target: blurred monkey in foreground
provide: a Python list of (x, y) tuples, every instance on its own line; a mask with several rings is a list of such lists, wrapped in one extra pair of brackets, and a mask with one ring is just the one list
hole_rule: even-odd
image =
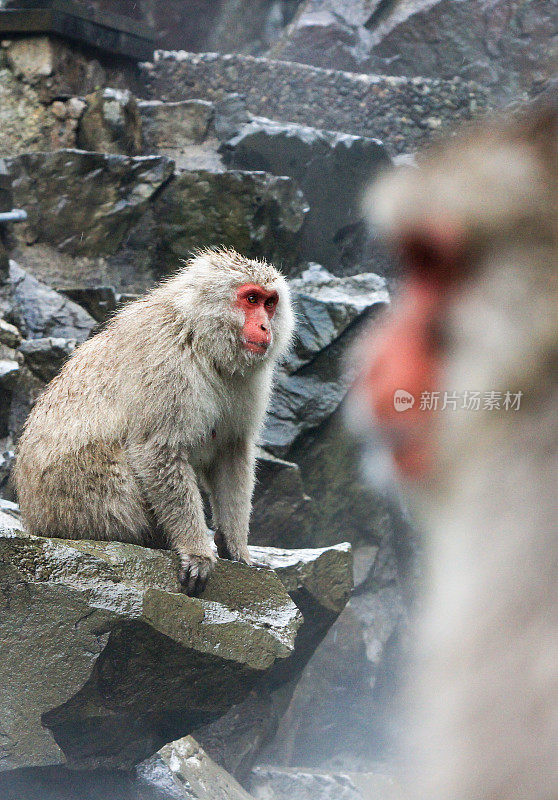
[(413, 713), (410, 727), (411, 777), (421, 796), (433, 800), (554, 800), (558, 796), (558, 101), (556, 94), (514, 118), (474, 126), (426, 155), (418, 168), (397, 171), (374, 187), (369, 198), (370, 216), (401, 256), (405, 270), (399, 294), (383, 326), (360, 344), (360, 375), (353, 391), (353, 407), (360, 418), (373, 418), (391, 448), (398, 473), (414, 495), (427, 535), (425, 589), (410, 696)]
[(288, 348), (294, 325), (287, 282), (274, 267), (263, 261), (246, 259), (230, 249), (200, 251), (179, 273), (118, 313), (105, 330), (80, 346), (42, 395), (28, 418), (19, 446), (14, 474), (24, 520), (29, 533), (54, 537), (114, 540), (172, 548), (181, 560), (180, 579), (189, 595), (201, 592), (215, 561), (207, 532), (199, 486), (207, 489), (218, 530), (215, 539), (219, 556), (250, 563), (247, 542), (254, 476), (255, 444), (268, 403), (275, 364)]

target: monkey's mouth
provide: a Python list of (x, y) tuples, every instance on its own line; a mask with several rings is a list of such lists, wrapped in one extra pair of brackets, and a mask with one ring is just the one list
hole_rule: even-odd
[(244, 348), (250, 352), (258, 354), (265, 354), (269, 348), (269, 344), (260, 342), (256, 342), (249, 340), (244, 340)]

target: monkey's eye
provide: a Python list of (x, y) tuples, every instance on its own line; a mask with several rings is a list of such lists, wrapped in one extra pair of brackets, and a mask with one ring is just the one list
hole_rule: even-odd
[(247, 302), (251, 304), (255, 304), (258, 302), (258, 298), (256, 294), (251, 294), (247, 296)]
[(266, 299), (265, 303), (265, 307), (269, 309), (271, 309), (275, 307), (276, 303), (277, 302), (275, 298), (271, 297)]

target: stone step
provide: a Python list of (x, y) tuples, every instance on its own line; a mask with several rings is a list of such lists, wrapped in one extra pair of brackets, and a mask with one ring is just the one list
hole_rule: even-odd
[(168, 101), (176, 101), (194, 98), (216, 101), (231, 93), (239, 93), (245, 96), (248, 108), (255, 115), (381, 139), (393, 154), (408, 152), (431, 138), (434, 131), (451, 127), (488, 106), (488, 94), (481, 86), (458, 78), (447, 80), (366, 75), (326, 69), (295, 63), (235, 54), (220, 55), (215, 53), (194, 54), (183, 51), (157, 51), (154, 62), (141, 65), (147, 98)]

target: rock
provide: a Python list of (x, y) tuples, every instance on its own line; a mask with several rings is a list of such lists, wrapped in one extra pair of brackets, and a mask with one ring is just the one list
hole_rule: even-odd
[(256, 115), (278, 120), (287, 120), (321, 129), (341, 131), (357, 135), (380, 139), (392, 154), (409, 152), (432, 138), (432, 132), (422, 125), (426, 117), (440, 117), (442, 129), (454, 128), (458, 123), (485, 109), (489, 103), (488, 93), (482, 86), (460, 79), (412, 78), (356, 74), (249, 56), (160, 52), (153, 64), (142, 66), (149, 98), (167, 101), (176, 101), (194, 98), (216, 102), (232, 92), (245, 96), (248, 110)]
[(233, 706), (227, 713), (217, 720), (196, 730), (196, 738), (215, 761), (244, 785), (248, 779), (250, 772), (263, 746), (273, 738), (278, 729), (280, 717), (286, 706), (294, 688), (290, 683), (275, 692), (271, 692), (264, 688), (253, 689), (242, 702)]
[[(147, 19), (158, 32), (160, 47), (170, 49), (183, 49), (191, 51), (242, 51), (254, 53), (264, 52), (276, 39), (284, 26), (289, 22), (295, 11), (298, 0), (231, 0), (214, 0), (209, 5), (203, 0), (192, 0), (186, 4), (181, 0), (167, 0), (163, 5), (155, 0), (144, 0), (141, 6)], [(125, 2), (125, 9), (127, 14), (131, 5)], [(103, 7), (108, 5), (104, 0)]]
[[(77, 343), (85, 341), (91, 333), (96, 322), (82, 307), (51, 288), (20, 268), (16, 262), (10, 261), (9, 279), (0, 285), (0, 313), (18, 326), (5, 322), (0, 333), (13, 344), (24, 335), (27, 339), (19, 347), (19, 354), (14, 350), (7, 350), (12, 365), (0, 393), (0, 437), (9, 437), (9, 446), (13, 446), (37, 397), (43, 390), (46, 382), (56, 374)], [(0, 483), (0, 492), (9, 492), (7, 481)]]
[[(3, 800), (84, 800), (165, 800), (197, 800), (197, 796), (191, 793), (186, 785), (180, 783), (166, 764), (159, 756), (155, 755), (130, 772), (115, 770), (76, 771), (61, 767), (24, 768), (0, 773), (0, 794)], [(210, 796), (202, 796), (202, 800), (215, 800)]]
[[(15, 454), (13, 450), (6, 450), (0, 454), (0, 495), (4, 495), (9, 492), (8, 483), (15, 458)], [(2, 515), (1, 523), (3, 527), (15, 527), (20, 528), (18, 513), (19, 510), (17, 505), (2, 497), (0, 500), (0, 511)], [(6, 519), (7, 515), (10, 519)]]
[(251, 800), (248, 794), (235, 779), (213, 761), (209, 757), (192, 736), (188, 736), (165, 746), (159, 751), (158, 755), (177, 780), (178, 784), (184, 786), (195, 800)]
[(55, 53), (53, 40), (47, 36), (37, 36), (30, 38), (16, 39), (9, 42), (6, 48), (6, 55), (8, 63), (15, 76), (21, 77), (30, 82), (52, 74), (55, 67)]
[[(10, 431), (10, 416), (12, 395), (12, 391), (17, 384), (21, 371), (20, 366), (16, 361), (9, 359), (4, 360), (0, 360), (0, 436), (3, 439), (9, 435)], [(2, 457), (0, 468), (0, 489), (5, 488), (7, 484), (9, 476), (9, 471), (11, 467), (11, 460), (6, 460)], [(3, 442), (3, 448), (8, 443)]]
[[(33, 86), (38, 92), (41, 102), (45, 104), (60, 100), (64, 101), (73, 96), (82, 96), (92, 93), (100, 87), (110, 86), (121, 89), (131, 88), (136, 82), (136, 67), (128, 59), (83, 46), (74, 41), (57, 36), (41, 35), (19, 35), (17, 38), (3, 43), (5, 49), (7, 62), (13, 75)], [(17, 8), (23, 5), (18, 1)]]
[(22, 340), (21, 332), (14, 326), (4, 320), (0, 319), (0, 343), (10, 348), (14, 349), (18, 347)]
[(339, 406), (349, 385), (350, 377), (346, 372), (343, 357), (361, 324), (386, 305), (389, 299), (384, 279), (374, 274), (365, 274), (342, 278), (335, 277), (318, 267), (305, 272), (301, 278), (290, 281), (298, 317), (297, 338), (294, 349), (283, 368), (279, 370), (275, 389), (261, 443), (274, 454), (284, 456), (303, 433), (317, 427), (330, 417)]
[(414, 3), (400, 4), (369, 25), (371, 35), (369, 69), (373, 72), (387, 72), (392, 75), (450, 77), (457, 75), (489, 86), (493, 95), (510, 97), (525, 91), (534, 92), (544, 80), (552, 77), (555, 71), (552, 65), (558, 53), (556, 34), (556, 4), (538, 0), (469, 0), (462, 2), (447, 0), (420, 0)]
[(240, 130), (252, 120), (253, 116), (248, 110), (245, 96), (235, 93), (227, 94), (213, 104), (215, 111), (212, 124), (212, 128), (220, 142), (226, 142), (238, 134)]
[(49, 113), (41, 103), (36, 91), (31, 87), (16, 79), (8, 69), (0, 68), (0, 152), (4, 155), (12, 155), (36, 149), (47, 149), (49, 144)]
[[(253, 547), (253, 558), (277, 570), (220, 562), (202, 598), (190, 599), (178, 591), (176, 558), (170, 553), (119, 543), (53, 540), (4, 529), (0, 531), (0, 567), (4, 596), (10, 598), (2, 613), (2, 665), (12, 690), (4, 699), (4, 746), (0, 756), (0, 769), (63, 764), (65, 759), (74, 767), (103, 769), (128, 768), (170, 740), (222, 716), (233, 703), (238, 705), (251, 691), (267, 695), (301, 672), (310, 655), (344, 605), (350, 590), (350, 549), (347, 545), (316, 551), (287, 551)], [(307, 613), (305, 621), (278, 581)], [(273, 663), (285, 659), (285, 669), (275, 671)], [(26, 670), (32, 664), (35, 677), (30, 684)], [(50, 643), (48, 648), (37, 647), (37, 641)]]
[(105, 88), (85, 97), (87, 107), (81, 116), (78, 132), (77, 143), (81, 149), (106, 153), (121, 153), (133, 156), (142, 153), (142, 120), (136, 99), (128, 90)]
[(118, 296), (113, 286), (96, 286), (94, 287), (86, 287), (74, 289), (70, 288), (60, 288), (59, 292), (67, 296), (73, 301), (81, 306), (98, 322), (103, 323), (107, 321), (116, 310), (118, 306), (119, 300)]
[(80, 306), (55, 291), (20, 268), (16, 262), (10, 261), (10, 282), (0, 289), (0, 300), (3, 300), (10, 317), (27, 339), (41, 339), (49, 337), (72, 339), (81, 342), (87, 339), (96, 321)]
[(0, 113), (0, 146), (2, 154), (12, 156), (31, 151), (43, 151), (66, 147), (76, 147), (76, 131), (78, 123), (75, 113), (75, 104), (80, 102), (76, 97), (66, 103), (58, 100), (49, 105), (43, 102), (37, 87), (15, 78), (9, 70), (0, 68), (0, 98), (1, 102)]
[(4, 530), (0, 532), (2, 625), (1, 654), (3, 677), (11, 691), (3, 694), (1, 770), (68, 763), (79, 768), (129, 768), (161, 747), (219, 716), (265, 678), (275, 662), (292, 654), (301, 620), (300, 613), (273, 571), (220, 561), (203, 598), (190, 598), (179, 592), (176, 558), (170, 553), (127, 544), (47, 539)]
[(309, 64), (319, 67), (363, 73), (369, 72), (370, 44), (371, 36), (365, 25), (379, 4), (379, 0), (307, 0), (301, 4), (300, 11), (272, 49), (271, 54), (273, 58)]
[(220, 244), (232, 247), (249, 257), (264, 257), (281, 264), (287, 272), (296, 267), (302, 227), (308, 208), (301, 193), (290, 178), (272, 176), (264, 173), (235, 171), (222, 173), (199, 170), (181, 172), (159, 195), (154, 207), (155, 222), (159, 244), (158, 251), (160, 262), (166, 270), (174, 268), (180, 259), (188, 258), (194, 248)]
[(77, 150), (61, 150), (47, 153), (29, 153), (5, 161), (12, 180), (16, 205), (26, 208), (28, 221), (17, 227), (16, 234), (22, 247), (27, 244), (46, 243), (69, 255), (109, 255), (119, 248), (130, 228), (144, 212), (153, 196), (173, 174), (173, 162), (163, 156), (130, 158), (126, 156), (84, 152)]
[[(409, 645), (410, 627), (407, 602), (395, 553), (393, 528), (398, 522), (384, 511), (383, 525), (369, 526), (368, 537), (355, 544), (355, 568), (360, 569), (359, 584), (349, 602), (313, 654), (296, 686), (288, 707), (279, 724), (276, 735), (258, 755), (259, 764), (273, 763), (288, 767), (306, 766), (315, 768), (367, 770), (372, 762), (394, 756), (399, 734), (399, 718), (394, 700), (400, 685), (401, 669)], [(378, 516), (373, 499), (368, 497), (367, 506), (372, 518)], [(349, 535), (356, 535), (348, 516), (344, 527)], [(342, 486), (339, 493), (348, 491)]]
[(206, 101), (198, 100), (187, 100), (177, 102), (165, 103), (158, 101), (140, 101), (139, 106), (143, 127), (143, 144), (145, 152), (157, 152), (171, 157), (179, 169), (199, 169), (220, 170), (224, 168), (217, 150), (219, 142), (208, 133), (214, 116), (214, 105)]
[(260, 686), (253, 690), (241, 703), (236, 705), (222, 718), (197, 730), (196, 737), (209, 755), (241, 781), (245, 781), (262, 746), (271, 739), (277, 730), (280, 717), (288, 704), (300, 673), (347, 601), (352, 586), (351, 549), (346, 543), (327, 548), (288, 550), (273, 548), (249, 547), (253, 561), (271, 566), (303, 614), (304, 621), (298, 633), (293, 656), (273, 668)]
[(42, 339), (34, 339), (26, 341), (20, 346), (19, 351), (23, 356), (25, 363), (34, 374), (42, 381), (48, 382), (58, 373), (65, 362), (73, 352), (76, 346), (77, 340), (49, 337)]
[[(337, 615), (342, 611), (348, 601), (352, 585), (352, 554), (350, 545), (345, 542), (326, 548), (287, 550), (282, 548), (250, 546), (250, 551), (254, 561), (273, 569), (291, 596), (297, 598), (297, 604), (301, 594), (306, 596), (306, 602), (316, 603), (324, 610)], [(315, 614), (308, 616), (308, 621), (315, 629)]]
[(328, 268), (337, 271), (343, 263), (353, 267), (362, 265), (363, 252), (347, 252), (347, 237), (356, 227), (365, 228), (361, 206), (363, 194), (371, 179), (390, 164), (386, 151), (378, 140), (321, 130), (291, 123), (281, 123), (256, 117), (223, 146), (221, 150), (228, 165), (235, 168), (251, 170), (263, 170), (276, 175), (288, 175), (296, 180), (310, 206), (303, 233), (301, 248), (301, 258), (319, 262)]
[(288, 769), (269, 765), (255, 767), (251, 776), (250, 787), (256, 800), (284, 800), (288, 798), (295, 800), (369, 800), (369, 798), (382, 798), (382, 800), (403, 800), (403, 791), (389, 775), (370, 773), (351, 773), (341, 772), (335, 773), (299, 768)]
[(378, 0), (306, 0), (292, 23), (271, 51), (272, 57), (328, 68), (365, 73), (429, 77), (450, 79), (456, 75), (493, 86), (493, 94), (513, 94), (531, 87), (552, 75), (552, 52), (556, 53), (555, 8), (543, 0), (488, 2), (484, 0), (424, 0), (387, 4)]
[(214, 112), (213, 104), (202, 100), (188, 100), (169, 103), (155, 100), (153, 101), (139, 101), (139, 109), (142, 120), (144, 141), (146, 149), (151, 152), (156, 151), (161, 152), (166, 148), (179, 148), (190, 145), (200, 144), (205, 140)]
[(11, 389), (13, 388), (20, 369), (19, 365), (16, 361), (4, 360), (0, 360), (0, 389)]
[(313, 504), (311, 498), (305, 493), (298, 465), (278, 458), (260, 449), (258, 455), (256, 473), (256, 484), (254, 494), (250, 527), (252, 543), (258, 545), (273, 545), (285, 547), (303, 547), (312, 543), (312, 524)]

